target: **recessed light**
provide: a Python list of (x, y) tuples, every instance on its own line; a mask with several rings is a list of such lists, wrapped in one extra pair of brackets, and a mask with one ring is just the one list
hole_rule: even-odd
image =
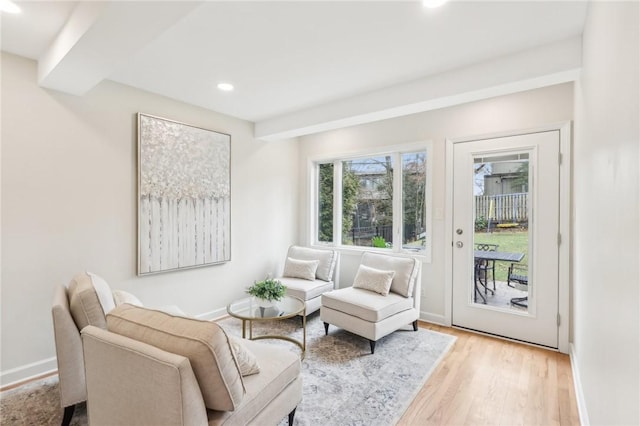
[(232, 91), (234, 88), (233, 84), (221, 82), (217, 86), (218, 89), (222, 91)]
[(0, 0), (0, 11), (15, 14), (20, 13), (21, 11), (20, 7), (18, 7), (15, 3), (10, 0)]
[(434, 8), (442, 6), (442, 5), (448, 1), (449, 0), (423, 0), (423, 6), (427, 7), (428, 8)]

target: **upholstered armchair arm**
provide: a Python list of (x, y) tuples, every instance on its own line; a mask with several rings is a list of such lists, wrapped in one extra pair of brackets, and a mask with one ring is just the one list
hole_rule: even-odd
[(59, 379), (61, 402), (62, 407), (72, 406), (86, 400), (85, 376), (82, 345), (80, 333), (70, 313), (66, 290), (65, 286), (57, 285), (54, 291), (52, 310), (52, 314)]
[(207, 425), (207, 414), (200, 389), (188, 359), (182, 356), (170, 353), (150, 345), (94, 327), (89, 326), (82, 330), (82, 336), (85, 358), (89, 421), (91, 425), (124, 424), (183, 425)]

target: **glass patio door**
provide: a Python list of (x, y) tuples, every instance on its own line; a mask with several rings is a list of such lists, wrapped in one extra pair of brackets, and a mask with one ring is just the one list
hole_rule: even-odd
[(559, 156), (560, 137), (559, 130), (457, 143), (453, 149), (453, 257), (453, 295), (452, 319), (453, 325), (555, 348), (558, 348), (558, 244), (559, 222)]

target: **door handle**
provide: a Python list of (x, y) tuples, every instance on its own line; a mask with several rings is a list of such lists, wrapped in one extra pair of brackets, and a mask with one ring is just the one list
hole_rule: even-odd
[(457, 241), (456, 243), (456, 247), (461, 248), (463, 247), (463, 242), (461, 241)]

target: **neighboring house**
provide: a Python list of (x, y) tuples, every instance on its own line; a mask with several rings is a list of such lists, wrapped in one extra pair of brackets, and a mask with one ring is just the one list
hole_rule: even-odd
[(484, 175), (484, 195), (489, 196), (522, 193), (528, 192), (528, 185), (522, 182), (522, 163), (518, 162), (503, 162), (499, 163), (493, 163), (490, 174)]

